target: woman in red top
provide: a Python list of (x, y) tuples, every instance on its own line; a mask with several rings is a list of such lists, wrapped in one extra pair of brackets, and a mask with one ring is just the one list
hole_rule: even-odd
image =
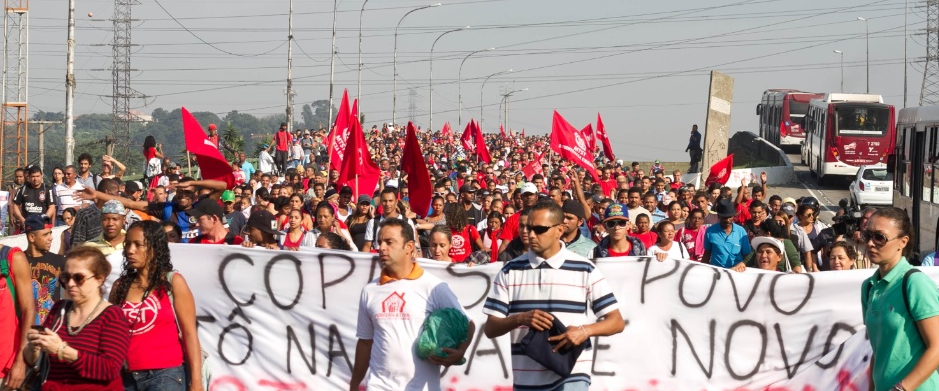
[(465, 261), (473, 251), (473, 244), (479, 249), (483, 249), (483, 242), (476, 228), (468, 224), (464, 208), (461, 204), (451, 203), (446, 206), (444, 210), (448, 227), (450, 228), (452, 235), (452, 246), (450, 252), (450, 256), (453, 263), (461, 263)]
[(302, 212), (298, 209), (294, 209), (289, 212), (288, 217), (289, 225), (285, 234), (282, 235), (283, 241), (281, 248), (286, 250), (299, 251), (300, 246), (303, 245), (304, 239), (307, 234), (307, 230), (303, 227), (302, 222), (303, 217)]
[(44, 331), (30, 330), (28, 336), (29, 343), (23, 348), (24, 360), (31, 365), (39, 359), (40, 351), (45, 351), (49, 356), (50, 367), (47, 381), (42, 385), (41, 390), (124, 390), (121, 378), (121, 368), (127, 356), (130, 337), (128, 333), (128, 322), (120, 308), (112, 305), (103, 297), (103, 284), (111, 269), (110, 264), (98, 248), (81, 246), (69, 252), (63, 272), (59, 275), (59, 282), (67, 293), (70, 299), (57, 301), (43, 325)]
[[(196, 329), (196, 309), (192, 293), (182, 275), (174, 272), (166, 235), (159, 222), (149, 221), (139, 221), (132, 224), (127, 231), (124, 246), (124, 268), (112, 289), (110, 300), (122, 308), (131, 326), (121, 330), (130, 334), (130, 346), (127, 357), (127, 370), (123, 374), (124, 389), (129, 391), (176, 390), (203, 391), (201, 348)], [(191, 386), (185, 383), (186, 378), (193, 379)], [(182, 364), (188, 361), (188, 368)]]

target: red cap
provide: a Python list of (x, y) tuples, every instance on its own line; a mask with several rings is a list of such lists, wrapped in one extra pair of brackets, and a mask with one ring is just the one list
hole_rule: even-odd
[(208, 128), (210, 129), (208, 130), (216, 130), (217, 128), (215, 124), (209, 124)]

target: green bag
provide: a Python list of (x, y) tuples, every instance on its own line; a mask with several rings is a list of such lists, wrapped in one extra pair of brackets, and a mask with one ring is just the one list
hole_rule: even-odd
[[(444, 308), (432, 312), (425, 320), (423, 324), (422, 329), (417, 341), (417, 356), (423, 359), (427, 359), (432, 354), (442, 358), (447, 356), (440, 348), (448, 348), (455, 349), (467, 340), (467, 335), (469, 324), (469, 320), (460, 310), (453, 308)], [(466, 361), (465, 357), (458, 365), (463, 365)]]

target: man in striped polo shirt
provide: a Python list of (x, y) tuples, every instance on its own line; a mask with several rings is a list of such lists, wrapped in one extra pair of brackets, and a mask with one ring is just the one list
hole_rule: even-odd
[[(592, 351), (586, 350), (582, 353), (569, 376), (562, 376), (534, 361), (526, 355), (518, 344), (531, 329), (542, 331), (551, 328), (555, 316), (567, 327), (567, 332), (549, 339), (557, 343), (555, 350), (581, 345), (591, 336), (608, 336), (621, 332), (625, 326), (618, 304), (609, 285), (600, 271), (591, 261), (566, 249), (561, 240), (564, 230), (562, 209), (553, 202), (540, 202), (532, 208), (527, 221), (520, 221), (520, 228), (529, 230), (530, 251), (506, 264), (494, 279), (492, 291), (486, 301), (483, 311), (488, 317), (484, 332), (491, 339), (511, 332), (514, 388), (520, 390), (584, 391), (589, 388)], [(588, 307), (599, 320), (592, 324), (588, 318)]]

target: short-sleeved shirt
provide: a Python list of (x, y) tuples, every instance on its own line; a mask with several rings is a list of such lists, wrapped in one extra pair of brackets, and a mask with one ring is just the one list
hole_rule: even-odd
[(25, 185), (16, 192), (12, 201), (20, 207), (24, 218), (34, 215), (44, 215), (50, 206), (55, 206), (56, 202), (54, 194), (53, 187), (42, 184), (39, 188), (35, 188), (30, 185)]
[(405, 390), (440, 390), (440, 367), (427, 360), (419, 359), (414, 355), (414, 345), (426, 317), (436, 310), (446, 308), (455, 308), (466, 314), (455, 295), (446, 283), (434, 276), (421, 271), (419, 277), (412, 279), (402, 279), (382, 283), (382, 277), (371, 281), (362, 290), (359, 303), (356, 338), (372, 341), (368, 375), (365, 380), (368, 390), (398, 391)]
[[(566, 325), (581, 325), (594, 322), (588, 318), (588, 307), (599, 319), (619, 309), (619, 305), (608, 282), (602, 273), (591, 261), (570, 251), (562, 244), (561, 251), (546, 260), (530, 252), (508, 262), (494, 278), (491, 291), (484, 305), (483, 313), (494, 317), (503, 318), (534, 309), (539, 309), (550, 313)], [(567, 382), (590, 381), (593, 352), (589, 349), (583, 351), (574, 367), (570, 376), (563, 378), (525, 355), (519, 343), (530, 329), (523, 326), (511, 331), (513, 382), (516, 389), (550, 389)]]
[(705, 232), (704, 245), (704, 249), (711, 252), (710, 263), (712, 265), (726, 268), (730, 268), (743, 261), (743, 257), (752, 251), (748, 237), (744, 228), (734, 223), (730, 235), (728, 235), (720, 224), (716, 224), (708, 227)]
[(247, 178), (251, 178), (254, 174), (256, 171), (254, 165), (246, 160), (241, 166), (241, 168)]
[(60, 286), (58, 283), (58, 279), (65, 265), (65, 257), (51, 252), (47, 252), (39, 257), (33, 257), (24, 252), (29, 263), (31, 271), (33, 291), (36, 308), (35, 320), (32, 324), (41, 324), (48, 315), (56, 301), (60, 300)]
[[(376, 220), (377, 219), (373, 218), (368, 220), (365, 233), (365, 243), (371, 242), (373, 251), (379, 249), (378, 236), (378, 227), (375, 228)], [(405, 220), (413, 229), (413, 222), (409, 219), (404, 218), (400, 214), (398, 218)], [(379, 225), (386, 219), (383, 215), (376, 221)]]
[[(912, 267), (904, 256), (885, 276), (881, 277), (878, 270), (862, 284), (862, 314), (873, 350), (874, 357), (873, 380), (875, 389), (886, 389), (902, 380), (914, 367), (925, 351), (926, 347), (915, 322), (939, 315), (939, 291), (933, 281), (923, 273), (914, 273), (909, 277), (908, 286), (909, 310), (903, 298), (902, 283), (904, 276)], [(917, 390), (939, 390), (939, 376), (935, 371), (931, 371), (930, 376)]]
[(453, 231), (451, 228), (452, 236), (452, 244), (449, 255), (453, 263), (459, 263), (464, 262), (470, 255), (473, 251), (473, 244), (477, 239), (481, 239), (480, 235), (476, 228), (471, 225), (466, 225), (462, 231)]
[(199, 235), (199, 230), (196, 217), (191, 215), (186, 211), (182, 210), (176, 202), (168, 202), (166, 203), (149, 203), (146, 213), (163, 221), (170, 221), (180, 226), (182, 233), (182, 242), (187, 243), (191, 239)]

